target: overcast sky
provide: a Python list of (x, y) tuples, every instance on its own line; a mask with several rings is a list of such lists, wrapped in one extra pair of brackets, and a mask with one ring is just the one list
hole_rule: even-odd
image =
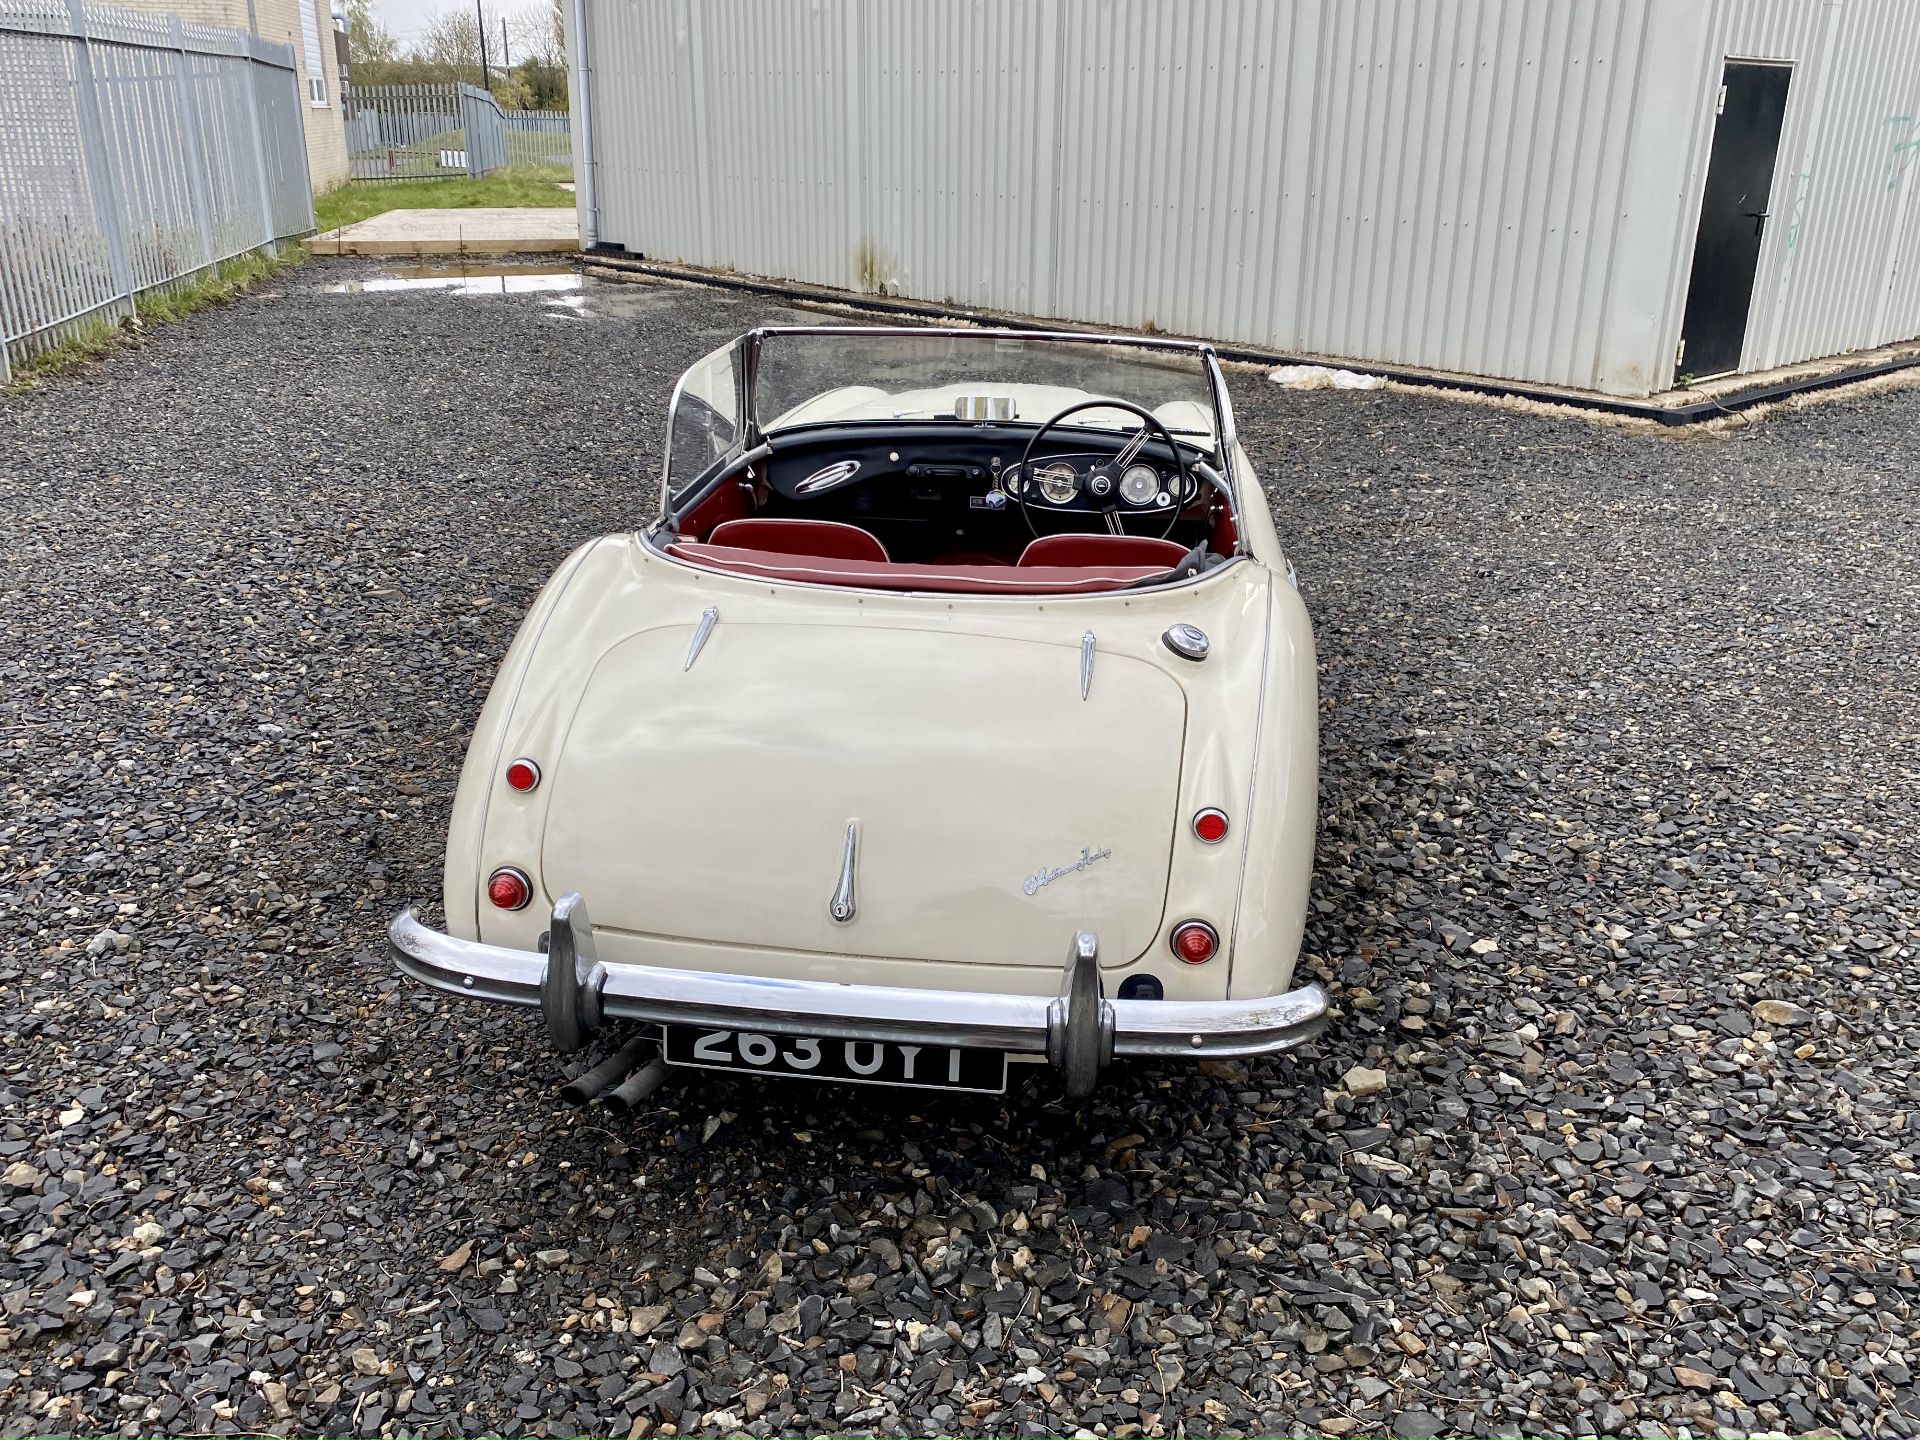
[[(454, 6), (462, 0), (373, 0), (374, 8), (384, 25), (397, 37), (404, 41), (414, 39), (435, 15)], [(490, 17), (503, 7), (495, 0), (490, 0), (486, 7)], [(471, 8), (472, 0), (464, 0), (465, 8)], [(496, 43), (490, 38), (490, 48)]]
[[(404, 46), (419, 37), (434, 17), (456, 7), (468, 19), (472, 18), (476, 0), (370, 0), (380, 21)], [(498, 23), (503, 14), (512, 22), (524, 11), (540, 8), (540, 0), (484, 0), (488, 37), (489, 59), (497, 65), (500, 59)], [(531, 33), (521, 36), (521, 23), (510, 23), (508, 38), (514, 59), (525, 58), (522, 42), (532, 40)], [(345, 0), (331, 0), (331, 8), (338, 13), (345, 10)]]

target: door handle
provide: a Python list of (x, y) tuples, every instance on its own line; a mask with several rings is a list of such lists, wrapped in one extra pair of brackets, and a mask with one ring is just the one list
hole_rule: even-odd
[(1768, 209), (1756, 212), (1744, 212), (1748, 218), (1755, 219), (1755, 236), (1763, 236), (1765, 223), (1771, 213)]

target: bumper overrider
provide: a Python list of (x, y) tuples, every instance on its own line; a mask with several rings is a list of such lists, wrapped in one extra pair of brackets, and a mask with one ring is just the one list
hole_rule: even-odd
[(1061, 1073), (1068, 1094), (1086, 1095), (1114, 1056), (1225, 1058), (1271, 1054), (1294, 1048), (1317, 1034), (1327, 1023), (1327, 996), (1314, 984), (1262, 999), (1213, 1001), (1111, 1000), (1104, 997), (1096, 936), (1081, 930), (1072, 941), (1056, 997), (982, 993), (771, 978), (598, 961), (584, 901), (578, 894), (567, 894), (554, 907), (547, 953), (527, 952), (447, 936), (422, 924), (409, 908), (389, 925), (390, 954), (399, 971), (429, 986), (455, 994), (539, 1007), (557, 1048), (577, 1052), (606, 1018), (758, 1030), (805, 1036), (982, 1049), (1043, 1056)]

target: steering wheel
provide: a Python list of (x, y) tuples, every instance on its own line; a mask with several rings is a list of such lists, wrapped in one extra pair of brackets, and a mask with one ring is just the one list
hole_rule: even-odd
[(1085, 475), (1075, 475), (1075, 493), (1090, 498), (1105, 518), (1110, 533), (1122, 534), (1120, 478), (1155, 431), (1174, 456), (1179, 482), (1159, 538), (1170, 536), (1192, 488), (1187, 459), (1163, 422), (1146, 409), (1119, 399), (1096, 399), (1073, 403), (1044, 422), (1029, 440), (1020, 462), (1018, 497), (1023, 518), (1036, 539), (1041, 533), (1035, 521), (1030, 499), (1035, 488), (1033, 456), (1044, 436), (1072, 415), (1089, 410), (1122, 410), (1140, 419), (1142, 428), (1108, 461), (1091, 466)]

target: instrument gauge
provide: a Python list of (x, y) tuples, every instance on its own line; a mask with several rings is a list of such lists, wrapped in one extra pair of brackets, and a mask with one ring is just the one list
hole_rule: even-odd
[(1072, 501), (1077, 493), (1076, 472), (1072, 466), (1063, 462), (1057, 462), (1038, 468), (1033, 477), (1045, 498), (1053, 504), (1066, 504)]
[(1152, 467), (1144, 464), (1136, 464), (1127, 468), (1121, 479), (1120, 488), (1122, 498), (1130, 505), (1143, 506), (1153, 502), (1161, 487), (1160, 477)]

